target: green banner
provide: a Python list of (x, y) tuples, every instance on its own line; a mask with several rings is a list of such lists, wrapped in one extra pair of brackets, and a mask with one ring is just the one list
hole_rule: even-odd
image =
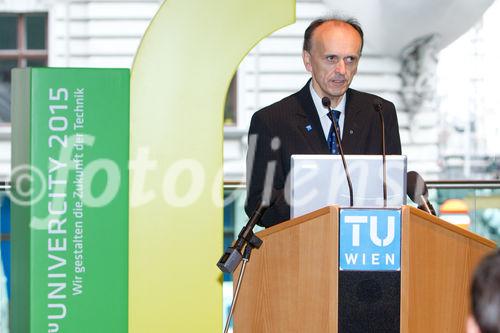
[(128, 180), (129, 130), (129, 69), (70, 69), (34, 68), (13, 70), (12, 117), (12, 289), (11, 324), (12, 332), (128, 332)]

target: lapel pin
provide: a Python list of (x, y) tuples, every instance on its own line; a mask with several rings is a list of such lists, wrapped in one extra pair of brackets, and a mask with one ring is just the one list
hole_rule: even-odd
[(312, 126), (311, 125), (307, 125), (306, 128), (306, 129), (309, 133), (312, 129)]

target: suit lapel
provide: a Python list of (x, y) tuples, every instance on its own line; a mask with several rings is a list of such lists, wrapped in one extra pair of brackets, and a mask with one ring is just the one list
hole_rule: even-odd
[(297, 97), (301, 108), (297, 110), (296, 114), (298, 130), (303, 134), (306, 141), (311, 149), (311, 153), (318, 154), (330, 154), (328, 144), (325, 138), (319, 117), (310, 93), (310, 87), (309, 89), (310, 79), (305, 86), (298, 92)]
[(346, 112), (344, 122), (343, 132), (342, 139), (342, 145), (344, 150), (346, 154), (353, 153), (357, 151), (357, 147), (360, 143), (360, 139), (363, 128), (366, 124), (366, 122), (363, 122), (361, 117), (363, 110), (362, 102), (359, 97), (354, 90), (348, 88), (347, 93), (346, 108)]

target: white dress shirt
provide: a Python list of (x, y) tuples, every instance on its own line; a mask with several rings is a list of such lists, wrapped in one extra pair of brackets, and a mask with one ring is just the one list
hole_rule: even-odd
[[(314, 89), (311, 80), (310, 85), (310, 92), (320, 120), (326, 140), (328, 140), (328, 136), (329, 132), (332, 122), (328, 117), (328, 109), (323, 106), (322, 100), (319, 96)], [(340, 112), (339, 124), (339, 128), (341, 139), (343, 134), (343, 128), (345, 116), (346, 96), (344, 93), (341, 100), (337, 106), (332, 109)]]

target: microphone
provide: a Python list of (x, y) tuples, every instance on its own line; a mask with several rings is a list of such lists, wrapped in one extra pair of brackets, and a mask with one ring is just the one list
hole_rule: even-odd
[(330, 106), (331, 106), (331, 100), (327, 97), (323, 97), (322, 99), (322, 103), (325, 108), (328, 108), (332, 118), (332, 123), (335, 131), (336, 137), (336, 142), (338, 146), (342, 161), (349, 189), (350, 203), (350, 207), (353, 207), (353, 188), (350, 175), (348, 169), (340, 139), (340, 133), (336, 122), (334, 117), (333, 110)]
[(411, 200), (417, 204), (419, 209), (427, 212), (432, 215), (437, 216), (436, 212), (434, 208), (428, 199), (428, 189), (425, 182), (421, 176), (417, 172), (413, 171), (409, 171), (407, 174), (407, 194)]
[(384, 208), (387, 207), (387, 172), (386, 155), (385, 132), (385, 126), (382, 109), (382, 105), (380, 101), (379, 100), (375, 100), (374, 107), (375, 111), (378, 113), (381, 125), (382, 137), (382, 142), (381, 140), (382, 148), (382, 152), (383, 174), (383, 192)]
[[(248, 250), (252, 248), (259, 248), (262, 244), (262, 240), (256, 236), (253, 232), (254, 227), (261, 219), (267, 209), (275, 203), (278, 197), (277, 191), (273, 190), (267, 197), (267, 199), (265, 194), (263, 199), (252, 215), (247, 223), (240, 232), (236, 241), (233, 246), (228, 247), (217, 263), (217, 265), (221, 271), (232, 274), (244, 257), (241, 252), (246, 242)], [(250, 253), (248, 251), (248, 257)]]
[(250, 259), (251, 251), (255, 248), (259, 249), (263, 241), (253, 233), (253, 229), (263, 216), (268, 207), (272, 206), (278, 198), (278, 191), (274, 189), (270, 191), (264, 191), (262, 200), (243, 229), (239, 233), (238, 238), (234, 245), (228, 248), (219, 260), (217, 265), (221, 271), (228, 273), (233, 273), (238, 266), (240, 262), (243, 262), (238, 276), (236, 287), (233, 295), (233, 299), (224, 329), (224, 333), (228, 332), (230, 322), (233, 315), (236, 303), (238, 299), (240, 289), (244, 276), (246, 266)]

